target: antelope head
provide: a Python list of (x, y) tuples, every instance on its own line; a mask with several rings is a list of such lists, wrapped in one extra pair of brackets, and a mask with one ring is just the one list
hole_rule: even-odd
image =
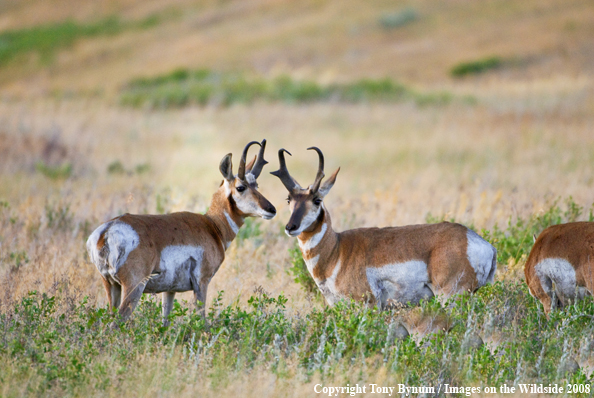
[(284, 154), (285, 152), (292, 155), (284, 149), (280, 149), (278, 153), (280, 166), (279, 170), (270, 173), (279, 178), (289, 193), (288, 198), (291, 214), (289, 221), (285, 227), (286, 234), (293, 237), (300, 235), (303, 231), (310, 231), (314, 229), (316, 222), (322, 214), (323, 200), (334, 184), (340, 167), (322, 184), (322, 180), (324, 177), (324, 157), (320, 149), (316, 147), (311, 147), (307, 150), (314, 150), (318, 153), (319, 159), (319, 165), (315, 181), (308, 188), (302, 188), (296, 180), (292, 178), (287, 169)]
[[(258, 178), (264, 165), (268, 163), (264, 158), (264, 153), (267, 140), (263, 140), (261, 144), (256, 141), (249, 142), (244, 149), (239, 165), (238, 174), (234, 175), (232, 169), (232, 154), (230, 153), (223, 158), (220, 164), (220, 170), (224, 178), (223, 184), (225, 191), (225, 195), (231, 203), (235, 205), (241, 215), (245, 217), (249, 216), (260, 217), (268, 220), (273, 218), (276, 214), (276, 209), (258, 190), (257, 178)], [(256, 143), (260, 148), (258, 155), (246, 166), (246, 159), (249, 148)]]

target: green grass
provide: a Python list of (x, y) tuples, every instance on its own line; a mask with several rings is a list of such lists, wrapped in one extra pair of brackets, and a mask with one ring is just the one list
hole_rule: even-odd
[[(343, 301), (334, 307), (312, 308), (300, 314), (286, 308), (288, 299), (282, 295), (273, 297), (260, 287), (245, 305), (222, 305), (222, 291), (214, 300), (205, 318), (177, 300), (170, 315), (171, 327), (162, 327), (159, 297), (145, 294), (130, 321), (112, 331), (108, 326), (116, 317), (107, 308), (91, 305), (64, 281), (56, 285), (55, 294), (32, 292), (18, 301), (3, 298), (0, 307), (0, 383), (6, 396), (22, 395), (24, 390), (30, 395), (47, 396), (113, 395), (126, 385), (139, 386), (147, 380), (127, 369), (160, 369), (157, 378), (171, 381), (160, 385), (163, 391), (175, 391), (189, 380), (195, 384), (198, 376), (213, 392), (230, 384), (239, 377), (264, 369), (282, 380), (299, 384), (313, 378), (351, 384), (376, 382), (371, 375), (384, 374), (391, 383), (432, 386), (444, 383), (457, 386), (496, 387), (521, 383), (550, 383), (592, 385), (594, 375), (583, 369), (567, 371), (575, 361), (585, 360), (592, 355), (594, 300), (590, 297), (553, 313), (546, 319), (541, 304), (530, 295), (524, 281), (501, 281), (484, 287), (474, 294), (456, 296), (444, 304), (435, 299), (421, 302), (420, 307), (424, 314), (447, 314), (453, 327), (448, 331), (422, 338), (396, 338), (396, 328), (404, 310), (378, 311), (355, 302)], [(482, 233), (498, 248), (500, 262), (525, 256), (532, 246), (532, 236), (550, 225), (581, 219), (594, 220), (593, 208), (587, 212), (570, 198), (554, 201), (544, 212), (509, 223), (505, 231), (497, 228)], [(290, 250), (291, 266), (288, 270), (307, 292), (319, 294), (296, 245)], [(69, 230), (73, 221), (69, 205), (47, 204), (45, 222), (47, 228)], [(31, 261), (25, 250), (9, 253), (8, 260), (17, 267)], [(476, 333), (487, 341), (500, 341), (497, 346), (472, 346), (471, 339)], [(244, 226), (248, 238), (260, 235), (257, 224)], [(436, 222), (441, 220), (428, 214), (428, 221)], [(10, 208), (6, 202), (0, 202), (1, 208)], [(592, 396), (585, 393), (572, 395), (578, 397)]]
[(449, 92), (420, 92), (389, 79), (363, 79), (349, 83), (338, 83), (323, 85), (307, 80), (295, 80), (286, 75), (271, 79), (256, 77), (249, 78), (239, 73), (220, 73), (207, 70), (196, 70), (178, 69), (168, 74), (149, 78), (134, 79), (121, 90), (120, 103), (127, 106), (157, 108), (176, 108), (192, 105), (204, 106), (209, 104), (227, 106), (237, 103), (249, 104), (259, 100), (271, 102), (300, 103), (307, 103), (324, 101), (345, 103), (411, 101), (415, 102), (419, 105), (442, 105), (450, 103), (455, 97)]
[(499, 68), (503, 65), (503, 61), (500, 57), (494, 56), (473, 61), (465, 62), (460, 63), (451, 68), (450, 73), (453, 77), (463, 77), (467, 75), (475, 74), (479, 74), (487, 71)]
[(92, 23), (81, 23), (70, 20), (62, 22), (43, 25), (23, 29), (0, 32), (0, 67), (18, 59), (21, 55), (32, 53), (39, 54), (41, 63), (46, 64), (52, 61), (56, 51), (72, 46), (78, 39), (100, 36), (115, 35), (129, 29), (147, 29), (160, 23), (160, 18), (156, 14), (139, 21), (125, 22), (114, 16), (102, 19)]
[[(548, 322), (538, 303), (529, 294), (524, 283), (497, 283), (483, 288), (473, 296), (457, 296), (450, 305), (443, 306), (437, 301), (423, 302), (422, 307), (426, 312), (448, 311), (454, 326), (449, 332), (428, 336), (418, 343), (409, 337), (403, 340), (394, 338), (396, 313), (382, 312), (350, 302), (341, 302), (332, 308), (316, 309), (301, 315), (290, 315), (285, 308), (287, 300), (284, 296), (272, 297), (262, 292), (250, 298), (246, 309), (236, 305), (222, 306), (220, 292), (205, 319), (176, 302), (170, 316), (172, 326), (161, 327), (160, 302), (149, 295), (144, 296), (131, 321), (112, 332), (107, 325), (115, 318), (107, 309), (90, 306), (86, 300), (73, 301), (64, 285), (62, 295), (51, 296), (34, 292), (0, 312), (0, 382), (5, 383), (5, 393), (27, 383), (30, 393), (41, 395), (60, 392), (64, 397), (89, 389), (96, 394), (117, 388), (122, 377), (138, 377), (125, 371), (164, 357), (185, 364), (181, 367), (173, 366), (171, 378), (188, 368), (211, 381), (211, 389), (230, 383), (233, 376), (262, 366), (281, 378), (296, 377), (308, 379), (317, 374), (325, 378), (342, 377), (352, 384), (360, 382), (354, 369), (366, 368), (371, 375), (380, 369), (409, 385), (437, 385), (444, 382), (453, 385), (493, 386), (522, 382), (591, 383), (590, 375), (580, 371), (566, 375), (562, 369), (565, 362), (580, 351), (585, 336), (591, 336), (594, 329), (589, 317), (594, 313), (594, 302), (589, 298), (552, 315)], [(475, 332), (488, 336), (496, 333), (503, 336), (503, 343), (491, 352), (486, 346), (471, 348), (468, 343), (470, 334)], [(287, 373), (288, 363), (296, 368)]]

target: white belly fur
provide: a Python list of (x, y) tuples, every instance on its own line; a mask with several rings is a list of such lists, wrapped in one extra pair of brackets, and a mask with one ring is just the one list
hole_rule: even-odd
[(548, 295), (552, 297), (553, 291), (553, 282), (555, 285), (555, 295), (566, 305), (568, 300), (574, 300), (577, 292), (577, 299), (581, 299), (590, 294), (584, 287), (577, 287), (575, 268), (567, 260), (559, 258), (548, 258), (538, 263), (535, 267), (535, 272), (541, 283), (542, 288)]
[(334, 268), (330, 277), (323, 281), (321, 281), (314, 279), (320, 290), (324, 296), (329, 305), (334, 305), (338, 301), (345, 297), (338, 290), (336, 286), (336, 279), (341, 267), (340, 259), (336, 264)]
[(431, 298), (434, 294), (429, 287), (429, 280), (427, 268), (427, 264), (420, 260), (412, 260), (406, 262), (389, 264), (379, 267), (370, 267), (366, 269), (366, 273), (369, 285), (378, 305), (383, 307), (391, 302), (418, 304), (419, 300)]
[(160, 273), (149, 280), (145, 288), (144, 292), (148, 293), (171, 292), (182, 292), (192, 290), (198, 286), (192, 286), (200, 281), (204, 249), (199, 246), (168, 246), (162, 250), (160, 260)]

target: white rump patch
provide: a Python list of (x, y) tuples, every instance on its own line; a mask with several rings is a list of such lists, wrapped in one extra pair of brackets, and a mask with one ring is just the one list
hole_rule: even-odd
[[(117, 273), (127, 259), (129, 254), (139, 245), (139, 237), (136, 231), (129, 225), (120, 221), (104, 223), (93, 232), (87, 241), (87, 249), (91, 259), (98, 269), (101, 274), (105, 277), (109, 276), (119, 283)], [(97, 246), (98, 239), (104, 231), (105, 245), (107, 248), (107, 258), (101, 258)]]
[(156, 293), (169, 291), (180, 292), (192, 290), (194, 284), (200, 281), (204, 249), (199, 246), (180, 245), (178, 246), (167, 246), (161, 251), (159, 267), (161, 272), (149, 280), (144, 292), (152, 293)]
[(366, 274), (372, 293), (376, 299), (378, 306), (383, 306), (392, 301), (404, 304), (409, 303), (416, 304), (422, 299), (426, 299), (433, 296), (433, 293), (429, 287), (429, 280), (427, 268), (427, 264), (423, 261), (419, 260), (412, 260), (407, 262), (390, 264), (379, 267), (370, 267), (366, 268)]
[(136, 231), (129, 225), (123, 222), (115, 222), (108, 230), (106, 234), (107, 243), (110, 249), (109, 258), (109, 263), (116, 274), (119, 269), (126, 261), (129, 253), (137, 247), (139, 243), (139, 237)]
[(492, 283), (494, 279), (494, 275), (496, 270), (496, 249), (489, 243), (472, 230), (468, 229), (467, 232), (467, 257), (471, 265), (475, 272), (479, 288), (488, 283)]
[(99, 270), (102, 274), (103, 261), (100, 259), (97, 245), (98, 241), (101, 235), (101, 234), (112, 224), (108, 222), (101, 225), (93, 231), (93, 232), (89, 237), (86, 243), (87, 250), (91, 261)]
[(303, 251), (308, 251), (316, 247), (324, 236), (327, 230), (327, 225), (328, 224), (324, 223), (320, 231), (314, 235), (308, 240), (304, 242), (302, 242), (299, 238), (299, 245)]
[(576, 294), (576, 290), (578, 294), (578, 299), (582, 299), (587, 293), (586, 289), (576, 289), (576, 276), (575, 269), (567, 260), (559, 258), (548, 258), (538, 263), (535, 267), (535, 272), (540, 280), (543, 289), (551, 298), (554, 290), (556, 295), (564, 304), (567, 304), (567, 299), (571, 300), (575, 299)]
[(239, 228), (237, 225), (226, 211), (224, 211), (225, 216), (229, 225), (236, 235), (239, 229)]

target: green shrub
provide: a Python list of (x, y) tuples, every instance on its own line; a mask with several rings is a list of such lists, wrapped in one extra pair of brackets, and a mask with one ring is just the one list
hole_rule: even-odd
[(258, 100), (275, 101), (290, 103), (308, 103), (318, 101), (336, 101), (349, 103), (382, 101), (386, 102), (411, 100), (420, 105), (444, 105), (452, 101), (455, 97), (449, 92), (418, 92), (390, 79), (363, 79), (348, 83), (338, 83), (323, 85), (307, 80), (297, 80), (285, 75), (269, 80), (261, 78), (248, 78), (238, 73), (219, 73), (201, 69), (193, 72), (186, 69), (179, 69), (167, 74), (150, 78), (134, 79), (121, 89), (120, 104), (135, 107), (147, 106), (151, 108), (178, 108), (192, 104), (204, 106), (210, 103), (223, 106), (229, 106), (236, 103), (250, 104)]
[(149, 172), (151, 169), (151, 167), (149, 163), (140, 163), (142, 164), (137, 164), (134, 169), (135, 173), (138, 174), (143, 174)]
[(36, 164), (36, 170), (45, 176), (53, 180), (65, 179), (69, 177), (72, 173), (72, 163), (64, 163), (59, 166), (53, 166), (47, 165), (41, 161)]
[(307, 294), (312, 294), (318, 298), (320, 298), (321, 294), (313, 278), (308, 270), (297, 242), (295, 242), (292, 248), (289, 249), (291, 267), (287, 269), (287, 273), (294, 278), (295, 283), (300, 284)]
[[(396, 312), (378, 310), (350, 301), (341, 301), (333, 307), (313, 308), (303, 314), (292, 314), (286, 310), (287, 299), (282, 295), (273, 297), (260, 288), (249, 300), (245, 309), (236, 304), (222, 306), (222, 291), (215, 298), (205, 318), (175, 301), (170, 317), (171, 325), (164, 328), (161, 323), (160, 302), (152, 295), (144, 295), (130, 320), (113, 331), (108, 327), (116, 316), (106, 308), (90, 305), (87, 299), (43, 294), (33, 291), (19, 301), (3, 306), (0, 317), (0, 361), (5, 375), (22, 369), (31, 370), (43, 381), (34, 388), (37, 395), (51, 395), (55, 392), (92, 390), (95, 395), (122, 381), (120, 377), (135, 377), (126, 370), (148, 361), (177, 360), (183, 367), (173, 366), (167, 375), (175, 379), (186, 369), (195, 376), (197, 369), (207, 377), (215, 390), (227, 375), (250, 374), (257, 365), (302, 380), (318, 374), (321, 379), (340, 377), (352, 382), (364, 371), (369, 374), (382, 373), (391, 380), (402, 380), (409, 385), (435, 385), (446, 382), (451, 385), (499, 386), (503, 384), (534, 383), (550, 380), (561, 383), (592, 383), (585, 369), (563, 374), (563, 363), (591, 343), (593, 330), (590, 320), (594, 311), (594, 302), (591, 297), (553, 313), (547, 322), (538, 302), (531, 297), (524, 283), (499, 282), (481, 288), (476, 294), (456, 296), (443, 305), (436, 299), (422, 302), (423, 311), (448, 311), (453, 326), (449, 332), (429, 335), (416, 342), (413, 338), (395, 339)], [(484, 336), (496, 335), (502, 342), (490, 350), (485, 346), (471, 348), (467, 343), (470, 333), (479, 332)], [(5, 386), (4, 393), (11, 397), (10, 388), (20, 388), (19, 382)], [(282, 371), (287, 362), (294, 364), (290, 372)], [(106, 371), (105, 365), (122, 371)]]
[(252, 218), (246, 218), (243, 226), (239, 229), (236, 237), (239, 245), (241, 245), (245, 239), (247, 239), (260, 236), (261, 234), (260, 225), (257, 221)]
[(107, 172), (110, 174), (124, 174), (125, 170), (123, 165), (119, 160), (115, 160), (109, 164), (107, 168)]
[(148, 172), (152, 169), (149, 163), (142, 163), (135, 166), (133, 170), (126, 170), (123, 164), (119, 160), (115, 160), (108, 165), (107, 170), (108, 174), (126, 174), (130, 175), (135, 174), (140, 175)]
[(5, 31), (0, 33), (0, 67), (5, 65), (21, 55), (33, 52), (39, 54), (43, 64), (52, 60), (55, 52), (73, 45), (76, 40), (90, 37), (115, 35), (127, 29), (143, 29), (151, 27), (159, 23), (160, 19), (153, 15), (143, 20), (130, 22), (123, 22), (118, 18), (113, 16), (88, 24), (79, 23), (71, 20), (16, 30)]
[[(558, 205), (559, 200), (557, 200), (550, 205), (550, 207), (541, 214), (536, 214), (532, 215), (526, 219), (518, 218), (514, 221), (510, 218), (504, 231), (496, 224), (491, 231), (487, 230), (482, 231), (483, 237), (490, 242), (497, 248), (498, 254), (498, 263), (507, 264), (511, 258), (516, 264), (521, 259), (527, 257), (533, 245), (534, 240), (534, 236), (538, 236), (543, 230), (549, 226), (563, 223), (572, 222), (579, 220), (583, 213), (583, 208), (574, 202), (571, 196), (565, 202), (564, 208)], [(591, 209), (589, 218), (592, 222), (592, 211)]]
[(454, 66), (450, 71), (451, 75), (455, 77), (462, 77), (471, 74), (477, 74), (485, 72), (489, 70), (496, 69), (503, 65), (503, 61), (500, 57), (494, 56), (487, 58), (481, 59), (474, 61), (460, 63)]
[(393, 29), (402, 27), (418, 20), (418, 14), (416, 10), (412, 8), (405, 8), (405, 9), (389, 13), (385, 13), (379, 18), (379, 22), (381, 26), (385, 29)]

